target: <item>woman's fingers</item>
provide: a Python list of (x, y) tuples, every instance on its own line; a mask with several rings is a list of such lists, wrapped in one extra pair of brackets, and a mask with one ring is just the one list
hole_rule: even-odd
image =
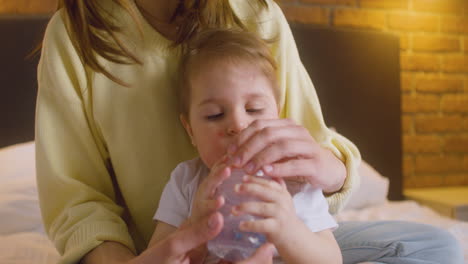
[(238, 146), (235, 152), (230, 154), (230, 162), (235, 166), (242, 167), (250, 173), (254, 172), (264, 165), (286, 158), (300, 156), (309, 156), (313, 155), (313, 147), (316, 143), (304, 127), (296, 125), (290, 121), (283, 119), (278, 120), (258, 120), (241, 132), (235, 144)]
[(204, 217), (197, 221), (191, 222), (172, 234), (165, 240), (160, 242), (163, 243), (163, 247), (156, 247), (160, 250), (163, 250), (167, 256), (175, 257), (182, 256), (180, 257), (186, 256), (189, 251), (205, 243), (216, 236), (220, 232), (223, 225), (223, 216), (218, 212), (206, 217)]
[(255, 251), (254, 255), (247, 259), (243, 261), (236, 263), (237, 264), (271, 264), (273, 260), (272, 261), (274, 250), (274, 245), (270, 243), (266, 243), (263, 245)]
[[(232, 164), (236, 166), (243, 166), (248, 159), (248, 155), (251, 154), (251, 151), (257, 149), (262, 149), (265, 141), (271, 142), (275, 138), (281, 135), (281, 131), (288, 132), (279, 128), (283, 128), (287, 127), (288, 122), (283, 119), (275, 119), (273, 120), (257, 120), (252, 123), (240, 133), (234, 142), (228, 147), (228, 151), (229, 159)], [(250, 141), (254, 138), (258, 138), (260, 133), (263, 140), (257, 141)], [(274, 133), (271, 132), (276, 129), (280, 129)]]
[(245, 165), (246, 170), (258, 171), (258, 170), (262, 169), (267, 175), (272, 176), (271, 171), (272, 173), (273, 167), (270, 166), (268, 169), (268, 165), (293, 159), (299, 157), (302, 159), (310, 159), (314, 158), (315, 153), (318, 146), (315, 142), (307, 141), (300, 139), (281, 139), (273, 144), (268, 145), (264, 148), (251, 157), (246, 166)]
[[(283, 127), (295, 125), (293, 121), (289, 119), (264, 119), (262, 120), (256, 120), (250, 124), (247, 128), (244, 129), (238, 137), (235, 143), (237, 147), (241, 146), (250, 139), (253, 135), (266, 128), (269, 127), (273, 128), (274, 127)], [(233, 154), (231, 149), (230, 154)]]
[(276, 163), (271, 165), (273, 169), (268, 174), (272, 177), (284, 178), (287, 182), (288, 178), (298, 178), (306, 180), (310, 184), (315, 187), (319, 188), (324, 189), (331, 184), (332, 179), (325, 177), (314, 177), (314, 175), (318, 175), (321, 170), (320, 166), (321, 166), (320, 162), (316, 159), (293, 159), (286, 162)]

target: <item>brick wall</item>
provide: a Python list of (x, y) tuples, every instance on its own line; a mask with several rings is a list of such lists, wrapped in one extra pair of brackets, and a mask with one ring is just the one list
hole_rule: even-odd
[(55, 10), (57, 4), (57, 0), (0, 0), (0, 14), (35, 14), (50, 13)]
[(333, 27), (367, 29), (394, 33), (400, 36), (401, 60), (401, 81), (402, 103), (404, 183), (405, 187), (420, 187), (462, 185), (468, 185), (468, 0), (282, 0), (280, 3), (288, 19), (296, 22), (316, 24)]
[[(401, 75), (403, 139), (404, 186), (409, 187), (468, 185), (468, 0), (278, 0), (288, 19), (304, 23), (318, 24), (332, 27), (355, 28), (391, 32), (400, 35), (401, 55)], [(43, 13), (52, 12), (56, 5), (56, 0), (0, 0), (0, 13)]]

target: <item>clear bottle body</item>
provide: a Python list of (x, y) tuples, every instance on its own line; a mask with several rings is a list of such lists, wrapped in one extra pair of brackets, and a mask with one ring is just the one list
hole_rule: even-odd
[(250, 232), (243, 232), (238, 229), (240, 222), (259, 219), (259, 217), (246, 214), (236, 216), (231, 213), (232, 207), (244, 202), (258, 200), (254, 198), (244, 195), (237, 194), (234, 190), (235, 185), (242, 182), (242, 179), (245, 173), (242, 169), (232, 169), (230, 177), (223, 182), (217, 189), (217, 195), (222, 195), (225, 199), (225, 203), (220, 211), (224, 219), (224, 225), (222, 230), (218, 236), (208, 242), (207, 245), (209, 251), (219, 257), (228, 261), (235, 262), (248, 258), (254, 253), (256, 249), (266, 242), (266, 238), (263, 234)]

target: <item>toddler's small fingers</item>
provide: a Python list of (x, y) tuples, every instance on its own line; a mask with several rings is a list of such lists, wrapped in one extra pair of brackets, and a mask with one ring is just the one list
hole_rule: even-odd
[(245, 214), (256, 215), (256, 216), (268, 218), (269, 217), (274, 217), (277, 213), (278, 212), (277, 208), (275, 204), (262, 202), (245, 202), (233, 207), (232, 212), (235, 215)]
[(266, 234), (266, 235), (271, 234), (275, 232), (278, 232), (279, 228), (278, 222), (275, 219), (269, 218), (265, 219), (252, 221), (244, 221), (239, 224), (239, 228), (241, 231), (250, 232), (256, 232)]

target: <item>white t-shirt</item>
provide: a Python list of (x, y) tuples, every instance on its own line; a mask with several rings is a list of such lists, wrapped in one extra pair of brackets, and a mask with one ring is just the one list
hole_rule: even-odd
[[(192, 208), (192, 204), (199, 185), (204, 178), (209, 174), (209, 170), (203, 163), (200, 158), (195, 158), (181, 163), (172, 171), (170, 179), (163, 191), (158, 208), (153, 218), (155, 220), (164, 222), (173, 226), (178, 227), (190, 216)], [(328, 204), (321, 190), (322, 189), (313, 188), (310, 184), (304, 183), (287, 182), (288, 190), (293, 197), (293, 201), (297, 216), (304, 222), (311, 231), (318, 232), (327, 229), (333, 229), (338, 226), (336, 221), (328, 211)]]

